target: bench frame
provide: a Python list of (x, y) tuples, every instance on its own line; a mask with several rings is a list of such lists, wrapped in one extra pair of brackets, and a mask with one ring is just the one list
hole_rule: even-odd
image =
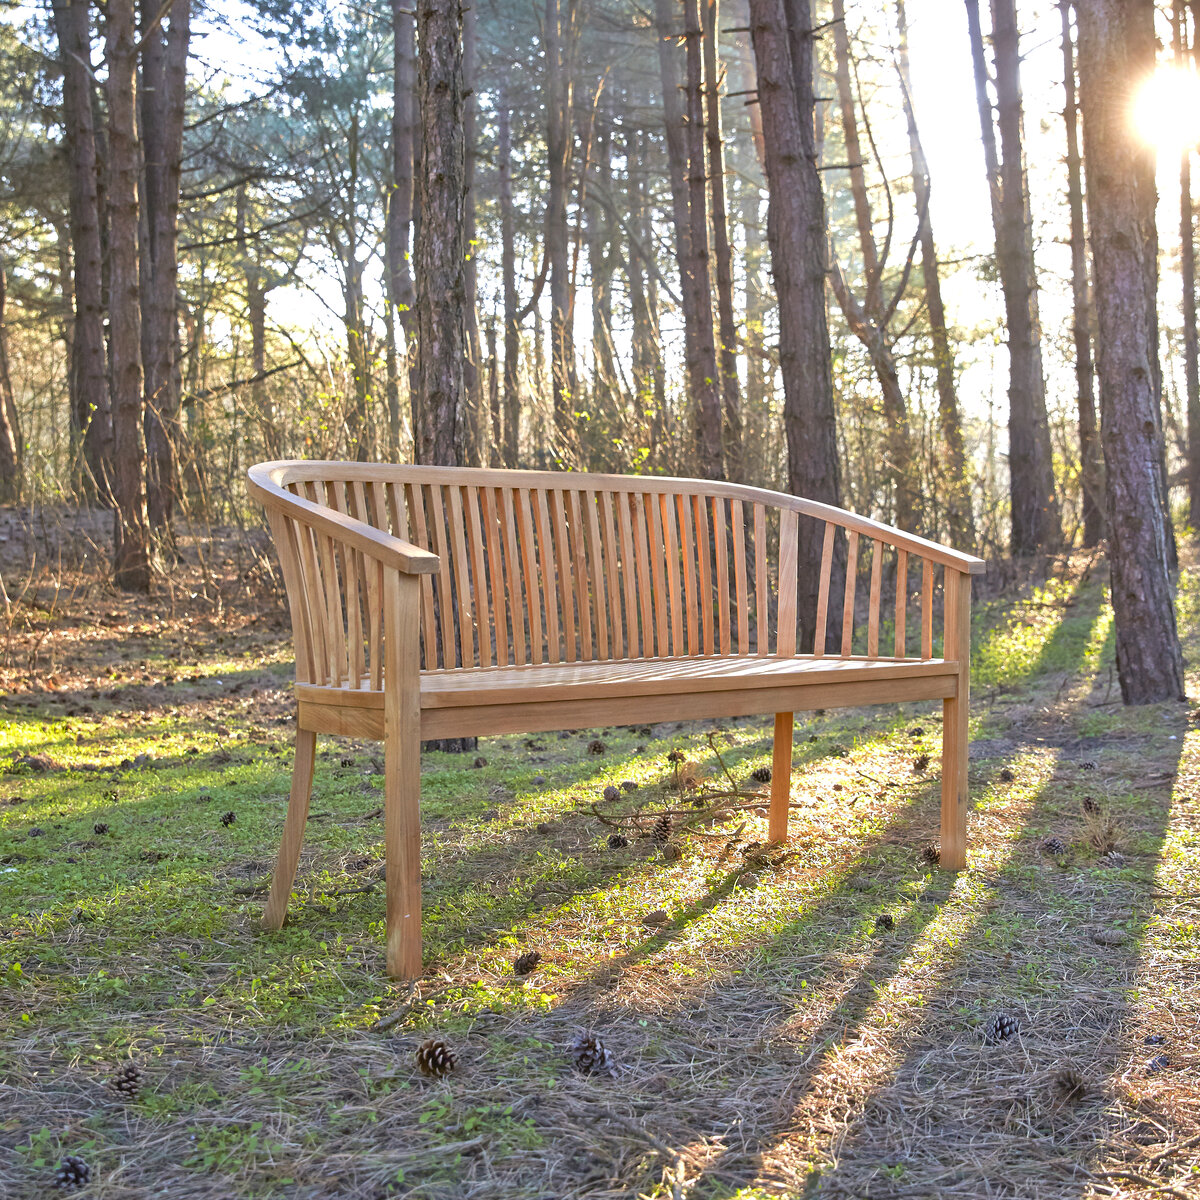
[[(775, 713), (769, 838), (786, 841), (794, 716), (797, 711), (939, 698), (944, 702), (940, 865), (953, 871), (966, 865), (971, 575), (984, 571), (982, 560), (833, 507), (767, 490), (698, 480), (355, 463), (288, 461), (258, 464), (249, 471), (249, 493), (265, 507), (282, 567), (296, 643), (298, 723), (292, 790), (263, 926), (277, 930), (284, 923), (308, 813), (318, 732), (384, 740), (387, 973), (401, 979), (421, 975), (420, 743), (423, 738), (537, 731), (659, 720)], [(798, 529), (801, 517), (824, 523), (814, 654), (796, 654)], [(840, 654), (828, 651), (826, 630), (835, 533), (844, 531), (846, 563)], [(866, 655), (852, 653), (860, 538), (872, 545)], [(896, 555), (895, 639), (892, 655), (878, 652), (884, 551)], [(921, 655), (907, 655), (906, 620), (910, 558), (921, 559)], [(943, 658), (934, 658), (934, 567), (942, 568)]]

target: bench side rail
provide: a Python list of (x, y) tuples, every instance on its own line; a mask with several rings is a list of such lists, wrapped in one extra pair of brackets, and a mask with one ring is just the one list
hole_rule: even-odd
[(251, 471), (252, 491), (266, 501), (291, 601), (300, 679), (333, 686), (381, 688), (382, 569), (420, 573), (421, 664), (425, 669), (710, 655), (795, 655), (929, 659), (939, 650), (934, 637), (942, 587), (983, 567), (978, 560), (835, 508), (759, 489), (689, 480), (339, 463), (263, 463)]

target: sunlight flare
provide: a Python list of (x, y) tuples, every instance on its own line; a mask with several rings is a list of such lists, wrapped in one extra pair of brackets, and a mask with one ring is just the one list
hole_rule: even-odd
[(1200, 75), (1194, 67), (1166, 64), (1159, 67), (1143, 81), (1135, 93), (1131, 113), (1134, 126), (1139, 136), (1154, 148), (1160, 156), (1179, 155), (1200, 143)]

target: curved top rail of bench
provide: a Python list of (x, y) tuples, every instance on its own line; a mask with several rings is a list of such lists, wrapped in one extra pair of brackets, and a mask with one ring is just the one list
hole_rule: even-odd
[(562, 487), (636, 493), (707, 495), (771, 505), (803, 514), (880, 541), (969, 575), (984, 573), (987, 564), (978, 558), (837, 507), (776, 491), (717, 481), (669, 477), (373, 463), (323, 460), (285, 460), (256, 464), (249, 471), (250, 493), (261, 501), (269, 500), (327, 532), (343, 538), (365, 553), (408, 572), (436, 572), (438, 557), (324, 506), (313, 504), (286, 490), (286, 484), (332, 480), (493, 487)]

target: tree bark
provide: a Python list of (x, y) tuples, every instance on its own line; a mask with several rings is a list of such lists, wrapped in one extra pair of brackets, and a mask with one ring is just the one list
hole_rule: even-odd
[(177, 225), (180, 191), (187, 60), (190, 40), (190, 0), (173, 0), (165, 33), (159, 0), (142, 0), (142, 84), (138, 96), (144, 168), (143, 172), (144, 226), (149, 239), (142, 249), (141, 302), (147, 465), (147, 501), (150, 526), (169, 534), (178, 491), (178, 454), (182, 428), (179, 421), (176, 300), (178, 285)]
[(109, 503), (113, 434), (103, 308), (103, 265), (96, 135), (92, 93), (90, 7), (86, 0), (55, 0), (52, 7), (63, 73), (63, 110), (68, 152), (70, 225), (74, 262), (74, 333), (71, 363), (71, 437), (81, 444), (84, 464), (90, 477), (88, 492)]
[(504, 428), (503, 459), (505, 467), (516, 468), (518, 464), (520, 403), (519, 383), (520, 328), (516, 282), (515, 224), (512, 191), (511, 116), (507, 87), (498, 89), (497, 106), (498, 201), (501, 227), (501, 260), (504, 318), (504, 351), (503, 396)]
[[(834, 505), (840, 504), (840, 481), (825, 295), (827, 223), (814, 136), (812, 11), (810, 0), (749, 0), (750, 20), (756, 63), (757, 93), (762, 115), (768, 194), (768, 237), (780, 321), (779, 350), (784, 392), (784, 423), (788, 449), (788, 488), (793, 494)], [(803, 521), (800, 529), (799, 562), (802, 647), (812, 647), (823, 530), (819, 521)], [(830, 628), (837, 627), (838, 589), (833, 587), (830, 603)], [(845, 554), (838, 543), (839, 569)]]
[(1142, 0), (1092, 0), (1077, 7), (1080, 88), (1087, 181), (1087, 203), (1098, 318), (1097, 359), (1110, 534), (1109, 555), (1118, 672), (1123, 698), (1128, 705), (1184, 699), (1183, 670), (1168, 567), (1169, 553), (1162, 489), (1155, 302), (1157, 275), (1155, 219), (1156, 196), (1154, 151), (1137, 136), (1126, 116), (1132, 85), (1153, 70), (1155, 58), (1153, 7)]
[(732, 251), (729, 235), (724, 144), (722, 129), (718, 43), (719, 26), (719, 0), (700, 0), (703, 25), (703, 43), (706, 128), (718, 322), (720, 386), (723, 415), (723, 446), (726, 478), (744, 482), (743, 451), (743, 430), (737, 362), (738, 352), (738, 334), (734, 315)]
[(9, 368), (7, 334), (5, 319), (6, 289), (6, 275), (4, 261), (0, 258), (0, 503), (11, 503), (19, 498), (21, 487), (21, 435)]
[(110, 286), (109, 304), (113, 440), (112, 488), (114, 495), (114, 583), (124, 591), (149, 592), (151, 584), (151, 556), (144, 476), (146, 453), (143, 429), (143, 388), (138, 243), (138, 146), (136, 130), (136, 56), (133, 0), (107, 0), (105, 55), (108, 71), (105, 88), (108, 108), (108, 202)]
[(965, 0), (996, 240), (997, 267), (1004, 297), (1010, 362), (1009, 403), (1009, 454), (1012, 554), (1022, 556), (1057, 550), (1061, 542), (1060, 513), (1053, 474), (1040, 341), (1040, 329), (1027, 181), (1024, 166), (1018, 36), (1014, 0), (992, 0), (995, 81), (1002, 161), (997, 157), (992, 109), (987, 92), (987, 74), (977, 0)]
[(464, 366), (464, 410), (459, 419), (461, 434), (461, 463), (466, 466), (480, 466), (485, 456), (482, 447), (485, 431), (481, 348), (478, 317), (477, 280), (477, 235), (475, 190), (477, 105), (476, 90), (477, 58), (477, 34), (476, 5), (472, 2), (463, 6), (463, 108), (465, 156), (464, 163), (464, 201), (465, 281), (466, 295), (464, 313), (466, 336), (466, 360)]
[(975, 528), (961, 417), (956, 389), (954, 356), (947, 327), (940, 282), (940, 271), (930, 212), (930, 178), (913, 106), (911, 73), (909, 63), (905, 1), (897, 0), (899, 44), (899, 65), (903, 102), (908, 132), (914, 196), (917, 211), (922, 273), (935, 365), (939, 410), (939, 425), (945, 464), (943, 491), (950, 539), (957, 548), (968, 549), (975, 547)]
[(1081, 509), (1084, 548), (1096, 546), (1105, 535), (1102, 452), (1096, 425), (1091, 329), (1091, 301), (1087, 269), (1087, 249), (1084, 222), (1082, 176), (1079, 144), (1074, 52), (1070, 19), (1071, 0), (1060, 0), (1065, 100), (1064, 116), (1067, 146), (1068, 192), (1072, 265), (1073, 332), (1080, 454)]
[(462, 30), (462, 0), (427, 0), (418, 11), (418, 92), (420, 100), (420, 169), (417, 182), (421, 218), (416, 241), (416, 291), (419, 416), (414, 438), (417, 462), (456, 466), (460, 460), (460, 416), (465, 388), (466, 328), (465, 158)]
[[(391, 0), (393, 43), (392, 187), (387, 214), (387, 267), (390, 305), (402, 331), (401, 350), (409, 382), (410, 404), (414, 374), (415, 312), (415, 289), (412, 274), (410, 253), (414, 208), (414, 115), (416, 110), (414, 14), (409, 0)], [(394, 414), (390, 412), (392, 451), (398, 455), (400, 446), (399, 399), (397, 395)], [(417, 424), (413, 413), (413, 429)]]

